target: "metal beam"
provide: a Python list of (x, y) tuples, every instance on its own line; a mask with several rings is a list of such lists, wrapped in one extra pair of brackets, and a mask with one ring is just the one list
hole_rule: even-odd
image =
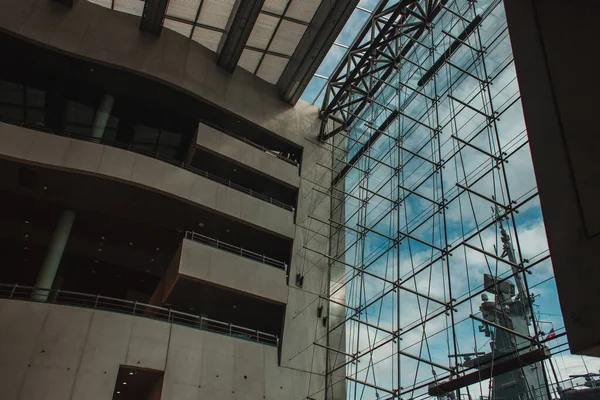
[(227, 24), (226, 33), (223, 37), (219, 45), (218, 52), (219, 56), (217, 61), (218, 65), (229, 72), (233, 72), (236, 67), (250, 35), (264, 4), (264, 0), (236, 0), (234, 7)]
[(332, 1), (322, 1), (280, 78), (277, 84), (282, 99), (292, 104), (296, 103), (309, 83), (343, 27), (358, 4), (360, 0), (334, 0)]
[(522, 353), (516, 353), (511, 357), (501, 361), (495, 359), (491, 366), (483, 367), (471, 373), (451, 379), (445, 382), (439, 383), (434, 383), (429, 386), (428, 394), (431, 396), (441, 396), (467, 386), (517, 369), (543, 361), (551, 357), (550, 351), (546, 346)]
[(161, 32), (164, 18), (169, 0), (146, 0), (145, 2), (140, 24), (139, 29), (142, 31), (150, 33), (159, 36)]

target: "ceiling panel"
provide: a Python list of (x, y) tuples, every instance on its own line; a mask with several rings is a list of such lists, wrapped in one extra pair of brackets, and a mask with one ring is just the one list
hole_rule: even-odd
[(284, 58), (266, 54), (262, 62), (256, 75), (270, 83), (275, 84), (277, 83), (281, 75), (287, 64), (288, 60)]
[(255, 71), (261, 58), (263, 53), (254, 51), (253, 50), (245, 49), (242, 54), (238, 63), (238, 66), (252, 73)]
[(198, 21), (201, 24), (216, 27), (221, 29), (225, 29), (234, 5), (235, 0), (203, 0), (202, 6)]
[(114, 0), (114, 10), (134, 15), (141, 16), (143, 12), (144, 2), (139, 0)]
[(183, 35), (189, 38), (189, 37), (191, 33), (192, 25), (189, 24), (176, 21), (165, 19), (163, 26), (174, 31)]
[(111, 7), (112, 0), (88, 0), (89, 2), (100, 5), (104, 7), (109, 8)]
[(195, 21), (196, 15), (201, 2), (201, 0), (169, 0), (168, 6), (166, 14), (172, 16), (180, 18), (191, 21)]
[(274, 13), (280, 15), (282, 15), (289, 0), (265, 0), (264, 4), (262, 9), (265, 11)]
[(247, 43), (248, 46), (254, 47), (265, 50), (274, 32), (278, 22), (279, 18), (263, 14), (260, 14), (248, 40)]
[(223, 33), (199, 27), (196, 27), (191, 39), (199, 43), (213, 51), (217, 51), (219, 43), (222, 37)]
[(312, 19), (322, 0), (291, 0), (290, 5), (285, 15), (288, 17), (292, 18), (309, 23)]
[(299, 24), (284, 20), (277, 31), (269, 49), (270, 51), (287, 55), (292, 56), (305, 31), (307, 27)]

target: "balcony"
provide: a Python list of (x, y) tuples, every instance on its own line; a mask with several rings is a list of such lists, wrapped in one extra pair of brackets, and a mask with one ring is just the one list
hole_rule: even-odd
[(227, 243), (192, 231), (187, 231), (185, 235), (186, 239), (190, 240), (223, 250), (224, 251), (267, 265), (281, 269), (287, 272), (287, 263), (268, 257), (263, 254), (259, 254)]
[(246, 138), (224, 130), (219, 130), (206, 123), (200, 122), (198, 126), (196, 141), (197, 148), (209, 152), (229, 161), (237, 166), (245, 169), (261, 176), (266, 180), (272, 181), (272, 185), (276, 183), (282, 186), (284, 190), (289, 188), (298, 189), (300, 180), (298, 162), (289, 158), (293, 155), (273, 151), (251, 141)]
[(278, 346), (279, 336), (201, 316), (143, 303), (98, 295), (94, 295), (69, 291), (41, 289), (27, 286), (0, 284), (0, 298), (24, 301), (34, 301), (35, 293), (42, 291), (48, 294), (48, 303), (100, 310), (145, 317), (169, 323), (182, 325), (197, 329), (224, 335), (240, 339), (259, 343), (270, 346)]
[[(194, 232), (187, 232), (186, 236), (173, 258), (169, 267), (151, 298), (150, 303), (155, 305), (176, 304), (193, 307), (199, 309), (206, 307), (206, 300), (200, 298), (201, 294), (213, 291), (212, 299), (232, 297), (224, 293), (234, 292), (241, 297), (240, 302), (246, 302), (249, 306), (251, 297), (255, 303), (248, 312), (256, 311), (259, 316), (261, 308), (266, 315), (269, 307), (273, 307), (272, 314), (277, 316), (281, 307), (287, 303), (288, 289), (286, 275), (287, 263), (234, 246)], [(223, 311), (216, 308), (214, 315), (219, 315)]]
[(157, 152), (150, 152), (140, 147), (111, 140), (94, 138), (94, 137), (67, 132), (59, 132), (47, 129), (42, 126), (34, 124), (30, 124), (0, 116), (0, 122), (11, 124), (51, 134), (85, 141), (123, 149), (162, 161), (189, 171), (200, 176), (254, 197), (291, 212), (296, 209), (292, 206), (279, 201), (271, 197), (255, 191), (249, 188), (239, 185), (203, 170), (201, 170), (183, 162), (178, 161), (174, 159), (162, 156)]

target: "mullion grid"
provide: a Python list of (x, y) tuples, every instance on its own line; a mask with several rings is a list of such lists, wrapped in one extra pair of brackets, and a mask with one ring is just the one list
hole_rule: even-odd
[[(374, 378), (374, 364), (386, 362), (372, 359), (375, 349), (380, 349), (381, 341), (368, 339), (366, 346), (352, 348), (353, 352), (371, 360), (362, 366), (352, 359), (348, 364), (347, 370), (350, 399), (368, 398), (377, 392), (382, 399), (387, 393), (395, 393), (390, 398), (398, 398), (401, 394), (422, 397), (427, 385), (443, 375), (435, 374), (427, 378), (415, 375), (408, 384), (401, 382), (403, 357), (399, 355), (402, 350), (402, 329), (415, 330), (433, 320), (447, 320), (442, 331), (448, 332), (448, 354), (461, 351), (454, 328), (458, 322), (454, 320), (455, 312), (452, 306), (452, 276), (456, 269), (449, 256), (488, 232), (496, 229), (497, 217), (479, 220), (471, 228), (471, 233), (463, 239), (449, 236), (447, 227), (451, 225), (446, 214), (448, 205), (476, 197), (479, 182), (491, 181), (495, 190), (499, 192), (498, 202), (503, 205), (501, 216), (509, 219), (511, 236), (517, 250), (520, 246), (514, 213), (520, 208), (537, 199), (537, 192), (519, 202), (517, 206), (513, 206), (514, 199), (510, 198), (509, 183), (504, 167), (505, 162), (527, 144), (526, 137), (513, 145), (511, 150), (502, 147), (496, 122), (498, 115), (510, 107), (518, 97), (507, 106), (497, 107), (489, 89), (489, 72), (485, 70), (483, 52), (477, 49), (483, 49), (478, 26), (474, 34), (464, 43), (462, 51), (472, 58), (467, 69), (463, 70), (447, 62), (422, 91), (429, 90), (428, 95), (432, 100), (423, 100), (421, 110), (415, 118), (419, 121), (430, 120), (429, 138), (422, 140), (418, 147), (422, 149), (429, 146), (430, 151), (425, 153), (417, 148), (412, 147), (417, 153), (431, 158), (430, 177), (422, 176), (421, 184), (426, 183), (438, 191), (433, 197), (445, 205), (438, 210), (432, 203), (423, 210), (422, 217), (413, 216), (413, 225), (408, 224), (400, 231), (400, 223), (391, 223), (389, 228), (398, 230), (396, 236), (388, 239), (376, 253), (365, 253), (367, 230), (381, 222), (376, 217), (369, 227), (363, 224), (369, 214), (369, 205), (376, 199), (379, 203), (386, 202), (371, 193), (376, 192), (389, 197), (389, 208), (383, 212), (383, 219), (406, 214), (401, 209), (402, 205), (409, 205), (399, 189), (398, 194), (371, 187), (371, 191), (360, 190), (369, 186), (371, 176), (385, 166), (372, 160), (371, 147), (358, 161), (359, 168), (352, 168), (356, 181), (347, 192), (347, 196), (357, 196), (362, 200), (350, 202), (355, 206), (348, 210), (340, 228), (348, 238), (344, 253), (355, 259), (353, 271), (345, 275), (335, 290), (350, 286), (347, 300), (353, 309), (359, 309), (366, 304), (384, 303), (387, 296), (399, 301), (400, 282), (413, 279), (430, 271), (435, 265), (445, 271), (439, 275), (445, 279), (444, 295), (449, 302), (450, 307), (433, 308), (421, 318), (411, 323), (400, 323), (401, 304), (396, 305), (393, 341), (395, 350), (389, 357), (396, 359), (397, 363), (391, 371), (394, 376), (387, 386)], [(395, 289), (390, 292), (385, 290), (387, 284), (383, 283), (383, 293), (371, 298), (364, 295), (366, 275), (356, 271), (369, 266), (364, 261), (372, 257), (376, 261), (387, 254), (401, 253), (401, 245), (418, 243), (402, 234), (414, 232), (420, 227), (434, 230), (434, 243), (438, 243), (441, 250), (430, 258), (430, 263), (424, 262), (416, 269), (416, 273), (402, 275), (398, 265), (394, 278)], [(443, 168), (449, 167), (459, 158), (472, 151), (478, 151), (489, 158), (480, 166), (464, 173), (463, 181), (476, 186), (469, 191), (445, 182)], [(388, 157), (393, 151), (400, 169), (408, 169), (418, 158), (402, 150), (404, 141), (419, 133), (418, 124), (408, 117), (398, 116), (398, 135), (394, 145), (390, 144), (383, 157)], [(354, 117), (353, 127), (349, 129), (347, 142), (355, 142), (353, 147), (340, 150), (348, 155), (368, 139), (374, 129), (363, 129), (364, 122), (375, 119), (373, 112), (379, 105), (381, 112), (385, 113), (381, 103), (375, 98), (369, 100), (369, 107), (361, 110)], [(449, 20), (446, 32), (457, 32), (476, 16), (468, 3), (452, 1), (446, 7), (445, 19)], [(431, 37), (432, 52), (428, 54), (431, 64), (453, 40), (451, 36), (441, 33), (444, 38)], [(454, 89), (466, 84), (474, 86), (471, 94), (460, 104), (452, 101), (450, 96)], [(480, 144), (469, 143), (470, 147), (453, 139), (450, 133), (462, 132), (460, 138), (475, 142), (478, 136), (490, 138), (488, 147), (476, 149)], [(355, 312), (347, 311), (346, 329), (358, 337), (361, 323), (349, 320), (356, 319)], [(388, 171), (382, 185), (396, 185), (400, 178), (398, 171)], [(479, 293), (457, 293), (461, 298), (460, 304), (472, 303)], [(399, 100), (401, 94), (410, 99), (410, 91), (406, 84), (397, 84)], [(378, 141), (394, 142), (391, 128), (387, 133), (379, 137)], [(417, 70), (409, 71), (406, 64), (400, 61), (396, 69), (414, 75)], [(423, 331), (423, 343), (431, 336), (440, 332)], [(417, 363), (429, 370), (431, 361), (423, 359)], [(398, 74), (386, 81), (401, 80), (407, 76)], [(339, 89), (330, 89), (328, 100)], [(448, 75), (446, 81), (436, 82), (444, 75)], [(369, 333), (362, 328), (362, 339)], [(428, 228), (435, 219), (438, 226)], [(455, 364), (449, 364), (450, 368), (461, 369)], [(455, 123), (461, 119), (463, 129)], [(524, 260), (519, 249), (518, 260)], [(356, 223), (357, 214), (363, 225)], [(345, 117), (352, 114), (351, 110), (346, 112)], [(366, 86), (372, 87), (373, 79)], [(413, 101), (418, 94), (412, 94)], [(498, 28), (498, 36), (503, 34)]]

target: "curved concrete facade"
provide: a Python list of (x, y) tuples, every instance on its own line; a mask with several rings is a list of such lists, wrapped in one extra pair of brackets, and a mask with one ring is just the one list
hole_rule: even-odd
[(0, 122), (0, 157), (33, 164), (74, 172), (84, 173), (130, 184), (165, 194), (229, 216), (289, 238), (294, 238), (293, 213), (264, 201), (191, 172), (156, 159), (117, 148), (54, 135)]

